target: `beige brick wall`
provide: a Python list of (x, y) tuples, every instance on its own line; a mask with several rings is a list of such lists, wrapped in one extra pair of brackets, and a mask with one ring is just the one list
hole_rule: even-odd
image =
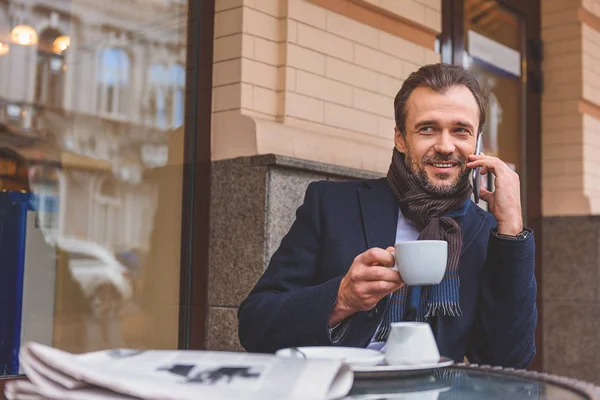
[(413, 21), (428, 27), (437, 31), (441, 31), (441, 1), (437, 0), (380, 0), (372, 2), (387, 10), (395, 13)]
[(234, 110), (268, 119), (275, 119), (279, 111), (279, 107), (282, 97), (282, 89), (285, 85), (283, 68), (285, 55), (284, 51), (286, 0), (216, 0), (213, 85), (213, 118), (222, 118), (219, 113)]
[[(272, 152), (351, 167), (384, 172), (388, 167), (390, 150), (393, 145), (393, 98), (407, 75), (422, 65), (439, 61), (439, 54), (409, 41), (305, 0), (216, 0), (213, 90), (213, 158), (218, 159)], [(386, 13), (394, 13), (434, 31), (441, 30), (441, 0), (364, 0), (374, 9)], [(370, 153), (365, 152), (365, 143), (370, 143)], [(345, 154), (338, 154), (343, 146)]]
[(583, 0), (583, 7), (592, 13), (596, 15), (600, 16), (600, 0)]
[(441, 11), (442, 5), (441, 0), (359, 0), (391, 13), (395, 14), (441, 33)]
[[(288, 52), (286, 73), (295, 76), (295, 86), (286, 87), (284, 123), (301, 128), (310, 128), (305, 122), (319, 122), (324, 133), (334, 129), (341, 129), (375, 137), (385, 138), (389, 140), (384, 146), (391, 147), (393, 135), (393, 98), (407, 75), (426, 62), (439, 62), (439, 54), (405, 40), (303, 0), (290, 0), (288, 10)], [(402, 9), (415, 9), (414, 14), (403, 14), (412, 20), (423, 11), (423, 18), (418, 22), (424, 22), (424, 11), (428, 6), (415, 1), (403, 2)], [(389, 2), (377, 2), (381, 6), (399, 12), (400, 8)], [(389, 157), (383, 159), (377, 170), (385, 170)], [(309, 105), (313, 112), (308, 112), (303, 102)], [(298, 103), (299, 95), (306, 96)], [(296, 30), (290, 36), (291, 28)], [(423, 3), (437, 3), (429, 1)]]
[(600, 32), (592, 28), (585, 24), (582, 24), (582, 33), (583, 69), (583, 98), (597, 105), (600, 105)]
[(600, 159), (600, 119), (584, 114), (583, 118), (584, 134), (583, 159), (579, 169), (583, 171), (585, 193), (589, 200), (590, 206), (590, 214), (595, 215), (600, 214), (600, 172), (597, 167), (598, 160)]
[(600, 0), (549, 0), (542, 2), (542, 39), (545, 44), (545, 56), (543, 64), (545, 88), (542, 98), (542, 151), (543, 169), (542, 173), (543, 215), (587, 215), (600, 213), (600, 174), (594, 164), (600, 155), (600, 52), (600, 34), (595, 23), (581, 16), (587, 12), (595, 18), (600, 15)]

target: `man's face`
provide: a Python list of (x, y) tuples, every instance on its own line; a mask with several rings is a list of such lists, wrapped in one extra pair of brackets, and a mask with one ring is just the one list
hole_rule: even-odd
[(417, 178), (424, 189), (433, 194), (444, 196), (452, 195), (458, 191), (462, 183), (468, 179), (470, 169), (467, 168), (468, 156), (475, 152), (479, 115), (479, 110), (475, 98), (466, 86), (452, 86), (445, 94), (437, 93), (430, 88), (418, 87), (411, 94), (407, 102), (407, 112), (405, 124), (406, 139), (396, 127), (395, 132), (395, 145), (400, 152), (405, 154), (406, 165)]

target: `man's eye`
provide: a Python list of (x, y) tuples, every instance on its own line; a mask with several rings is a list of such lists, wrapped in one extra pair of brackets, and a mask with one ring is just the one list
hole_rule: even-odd
[(456, 128), (456, 132), (458, 133), (465, 134), (470, 134), (470, 133), (467, 129), (463, 128)]
[(425, 133), (429, 133), (433, 132), (433, 128), (431, 127), (422, 127), (420, 130), (420, 132)]

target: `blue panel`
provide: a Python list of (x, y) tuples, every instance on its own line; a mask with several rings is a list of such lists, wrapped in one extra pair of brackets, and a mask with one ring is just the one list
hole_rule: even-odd
[(32, 197), (30, 193), (14, 192), (0, 192), (0, 376), (17, 374), (19, 368), (18, 359), (21, 331), (21, 318), (24, 272), (25, 244), (27, 220), (27, 212), (31, 207)]

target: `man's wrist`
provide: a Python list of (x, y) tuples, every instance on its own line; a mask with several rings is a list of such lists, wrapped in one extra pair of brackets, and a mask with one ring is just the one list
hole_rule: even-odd
[(516, 236), (520, 234), (523, 230), (523, 223), (503, 224), (499, 223), (497, 229), (497, 231), (499, 235), (508, 236)]
[(329, 327), (333, 328), (340, 323), (345, 319), (354, 313), (354, 312), (347, 307), (343, 305), (340, 301), (337, 301), (333, 309), (329, 319)]

